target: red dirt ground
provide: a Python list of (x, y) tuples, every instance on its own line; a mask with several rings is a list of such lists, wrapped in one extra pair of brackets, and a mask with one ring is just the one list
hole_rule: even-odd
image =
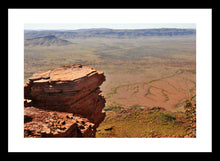
[(136, 82), (128, 84), (120, 85), (112, 89), (112, 92), (108, 96), (107, 101), (107, 105), (113, 104), (115, 103), (127, 107), (125, 106), (139, 105), (145, 107), (151, 107), (158, 106), (163, 107), (167, 110), (172, 111), (179, 111), (183, 110), (183, 104), (185, 100), (190, 98), (196, 95), (196, 91), (195, 74), (182, 70), (178, 70), (170, 74), (159, 78), (144, 82)]

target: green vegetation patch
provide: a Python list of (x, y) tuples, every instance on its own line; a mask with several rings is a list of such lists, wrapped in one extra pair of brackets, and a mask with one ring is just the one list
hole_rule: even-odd
[(182, 137), (186, 135), (185, 114), (180, 112), (178, 113), (174, 113), (166, 111), (160, 110), (160, 108), (157, 110), (152, 110), (146, 109), (138, 105), (134, 105), (126, 108), (119, 106), (109, 106), (105, 108), (107, 114), (106, 119), (102, 122), (97, 130), (96, 137), (136, 137), (140, 138), (147, 137), (145, 138), (152, 137), (156, 137), (160, 135), (169, 135), (169, 136), (173, 135)]
[(123, 109), (123, 107), (119, 105), (108, 105), (110, 106), (105, 106), (104, 109), (106, 111), (115, 111), (115, 112), (119, 111)]

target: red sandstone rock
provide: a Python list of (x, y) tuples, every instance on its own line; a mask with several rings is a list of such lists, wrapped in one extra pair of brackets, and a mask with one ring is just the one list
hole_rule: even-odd
[(96, 132), (94, 124), (90, 122), (89, 121), (88, 119), (79, 117), (80, 116), (70, 116), (70, 114), (69, 113), (61, 112), (48, 111), (40, 109), (33, 107), (28, 107), (24, 109), (24, 137), (77, 137), (94, 137)]
[[(25, 106), (30, 106), (27, 100), (31, 100), (31, 105), (40, 109), (46, 111), (66, 112), (71, 113), (74, 115), (80, 115), (81, 117), (88, 118), (89, 122), (94, 123), (94, 127), (98, 127), (98, 125), (105, 119), (105, 113), (101, 111), (105, 105), (105, 100), (100, 91), (99, 86), (105, 81), (105, 77), (103, 72), (97, 71), (93, 68), (88, 66), (76, 65), (66, 65), (59, 68), (36, 72), (30, 79), (29, 77), (29, 82), (24, 85), (24, 96), (26, 100)], [(58, 130), (58, 134), (54, 135), (49, 135), (53, 130), (45, 128), (42, 130), (44, 136), (60, 136), (63, 130)], [(25, 123), (25, 126), (32, 127), (31, 124), (35, 124), (33, 119), (31, 123)], [(72, 129), (76, 125), (72, 122), (70, 127), (66, 127), (66, 129)], [(90, 133), (85, 128), (81, 128), (82, 131), (87, 131), (86, 133), (89, 137)], [(42, 125), (38, 125), (45, 127), (43, 122)], [(52, 122), (47, 120), (47, 122)], [(84, 127), (85, 125), (81, 126)]]

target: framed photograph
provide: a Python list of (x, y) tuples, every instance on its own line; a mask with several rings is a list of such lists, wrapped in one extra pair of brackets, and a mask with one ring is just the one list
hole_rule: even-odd
[(212, 115), (211, 98), (211, 69), (212, 9), (206, 9), (9, 9), (9, 48), (9, 139), (9, 151), (32, 152), (212, 152), (212, 146), (212, 124), (211, 119)]

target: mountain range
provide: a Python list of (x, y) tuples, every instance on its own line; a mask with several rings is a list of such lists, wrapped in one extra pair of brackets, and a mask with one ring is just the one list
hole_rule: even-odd
[(100, 38), (134, 38), (152, 36), (176, 36), (191, 35), (195, 35), (197, 30), (193, 29), (187, 29), (169, 28), (149, 29), (119, 29), (99, 28), (91, 28), (93, 29), (88, 29), (68, 30), (25, 30), (24, 32), (24, 36), (25, 40), (27, 39), (31, 39), (39, 37), (49, 36), (52, 35), (58, 38), (64, 39), (85, 38), (95, 37)]
[(47, 36), (37, 37), (35, 38), (25, 39), (24, 44), (26, 46), (51, 46), (55, 45), (53, 46), (60, 46), (72, 44), (70, 41), (64, 40), (53, 35), (49, 35)]

